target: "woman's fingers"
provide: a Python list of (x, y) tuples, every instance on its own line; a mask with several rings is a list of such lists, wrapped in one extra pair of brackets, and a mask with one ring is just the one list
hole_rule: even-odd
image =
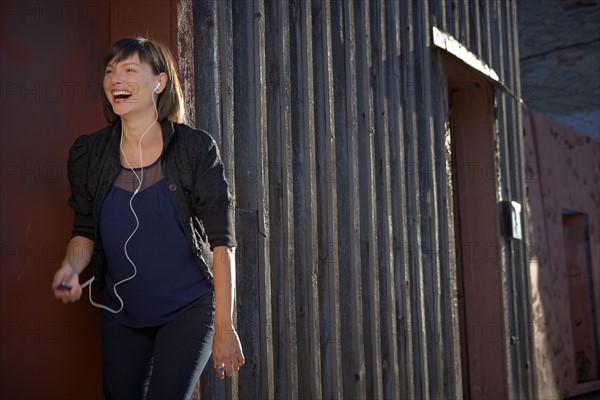
[(76, 302), (74, 301), (80, 300), (79, 299), (81, 295), (81, 289), (79, 288), (72, 288), (67, 290), (63, 289), (55, 289), (54, 293), (56, 298), (62, 300), (63, 303)]
[(220, 379), (224, 379), (225, 373), (225, 368), (226, 370), (224, 363), (222, 363), (220, 364), (215, 366), (217, 375)]
[(239, 365), (239, 366), (243, 366), (245, 363), (245, 358), (242, 350), (240, 346), (236, 355)]
[(54, 293), (56, 298), (62, 300), (63, 303), (73, 302), (77, 301), (81, 297), (82, 291), (76, 277), (73, 279), (64, 279), (59, 281), (53, 285)]
[(56, 298), (65, 303), (78, 301), (82, 293), (81, 287), (79, 284), (79, 276), (75, 272), (71, 266), (64, 265), (55, 273), (52, 285), (53, 290)]
[(223, 380), (225, 376), (231, 377), (235, 373), (239, 371), (240, 367), (244, 365), (245, 361), (237, 335), (234, 336), (236, 340), (227, 344), (222, 354), (217, 349), (213, 349), (213, 356), (215, 360), (214, 367), (219, 378)]

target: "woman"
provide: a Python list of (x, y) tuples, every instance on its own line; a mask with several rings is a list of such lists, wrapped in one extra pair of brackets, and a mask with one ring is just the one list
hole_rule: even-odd
[[(68, 202), (75, 212), (74, 226), (66, 257), (54, 277), (52, 286), (56, 297), (66, 303), (77, 301), (86, 285), (90, 285), (90, 302), (102, 309), (102, 353), (103, 385), (106, 399), (178, 399), (189, 398), (212, 349), (214, 366), (219, 377), (231, 376), (245, 363), (241, 345), (232, 320), (235, 274), (234, 204), (216, 143), (208, 133), (184, 125), (183, 100), (174, 60), (168, 49), (159, 43), (143, 38), (127, 38), (116, 42), (108, 51), (105, 58), (102, 97), (105, 115), (111, 125), (97, 132), (77, 138), (69, 153), (69, 178), (72, 194)], [(94, 268), (93, 279), (81, 285), (78, 276), (91, 261)], [(91, 295), (103, 292), (102, 304), (94, 303)], [(207, 242), (214, 253), (214, 263), (208, 262)]]

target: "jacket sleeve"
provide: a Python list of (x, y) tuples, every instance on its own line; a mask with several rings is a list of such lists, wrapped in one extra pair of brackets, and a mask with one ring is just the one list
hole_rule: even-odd
[(235, 234), (235, 207), (233, 195), (225, 175), (225, 171), (216, 142), (208, 133), (200, 131), (195, 134), (195, 146), (194, 152), (197, 157), (195, 161), (195, 180), (194, 185), (195, 211), (202, 221), (209, 241), (211, 250), (217, 246), (236, 247)]
[(82, 236), (94, 241), (95, 232), (92, 209), (92, 204), (88, 199), (86, 187), (89, 151), (88, 146), (88, 136), (80, 136), (74, 143), (69, 152), (68, 165), (68, 175), (71, 191), (71, 195), (68, 201), (69, 206), (75, 211), (75, 217), (72, 232), (72, 236)]

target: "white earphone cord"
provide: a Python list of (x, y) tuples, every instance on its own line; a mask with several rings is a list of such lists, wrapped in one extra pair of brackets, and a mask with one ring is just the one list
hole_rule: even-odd
[[(91, 285), (95, 278), (94, 276), (84, 283), (81, 287), (83, 289), (90, 284), (89, 295), (89, 300), (92, 305), (106, 310), (115, 314), (119, 313), (124, 307), (124, 303), (117, 291), (117, 286), (134, 278), (137, 274), (137, 267), (129, 255), (127, 249), (127, 245), (137, 231), (140, 225), (138, 216), (133, 207), (133, 200), (140, 190), (143, 182), (143, 175), (144, 169), (142, 149), (141, 143), (144, 136), (149, 130), (158, 120), (158, 115), (157, 106), (153, 95), (151, 95), (154, 106), (156, 117), (139, 139), (139, 143), (140, 169), (140, 173), (139, 177), (128, 160), (122, 148), (123, 134), (123, 125), (121, 120), (121, 129), (120, 150), (129, 168), (135, 176), (138, 181), (138, 186), (133, 193), (129, 201), (129, 205), (136, 221), (136, 226), (125, 242), (123, 247), (126, 258), (131, 264), (134, 271), (132, 275), (114, 284), (113, 288), (114, 292), (120, 303), (120, 308), (116, 311), (102, 304), (94, 302), (92, 298), (92, 294)], [(155, 88), (153, 94), (160, 87), (160, 81)]]

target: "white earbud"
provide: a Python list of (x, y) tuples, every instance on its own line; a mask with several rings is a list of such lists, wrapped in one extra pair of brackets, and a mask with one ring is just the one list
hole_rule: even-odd
[(158, 82), (156, 88), (155, 86), (154, 92), (155, 92), (159, 89), (160, 85), (160, 82)]

